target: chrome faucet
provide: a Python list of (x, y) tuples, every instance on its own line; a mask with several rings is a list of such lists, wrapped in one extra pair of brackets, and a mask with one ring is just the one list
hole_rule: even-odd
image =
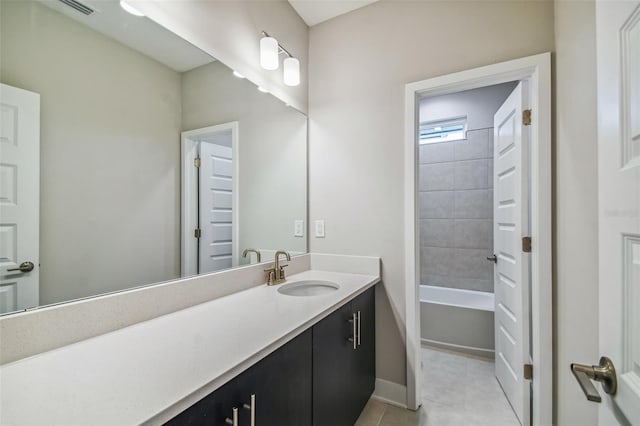
[(280, 284), (286, 281), (284, 269), (289, 264), (280, 265), (279, 260), (280, 255), (285, 255), (287, 262), (291, 260), (289, 253), (285, 251), (279, 250), (275, 252), (274, 268), (265, 270), (265, 272), (269, 272), (267, 283), (267, 285), (273, 285)]
[(250, 252), (252, 252), (256, 254), (257, 259), (257, 263), (260, 263), (261, 261), (261, 254), (259, 250), (251, 248), (247, 249), (246, 248), (243, 252), (243, 258), (246, 258)]

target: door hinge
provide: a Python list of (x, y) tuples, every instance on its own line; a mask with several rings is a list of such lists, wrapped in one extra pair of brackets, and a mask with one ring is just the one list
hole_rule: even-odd
[(522, 115), (523, 125), (527, 126), (530, 125), (531, 125), (531, 120), (532, 110), (530, 109), (526, 109), (528, 110), (523, 110)]
[(533, 368), (532, 364), (524, 364), (523, 373), (524, 379), (527, 380), (532, 380), (533, 376)]
[(196, 168), (200, 168), (201, 164), (201, 159), (200, 157), (196, 157), (194, 160), (194, 165)]
[(531, 237), (527, 236), (522, 238), (522, 251), (528, 253), (530, 253), (532, 250), (532, 242)]
[(201, 230), (202, 229), (198, 228), (194, 230), (194, 237), (198, 239), (201, 238)]

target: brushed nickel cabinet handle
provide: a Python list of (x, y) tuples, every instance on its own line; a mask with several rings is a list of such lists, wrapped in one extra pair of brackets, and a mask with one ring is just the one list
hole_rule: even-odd
[(255, 394), (252, 394), (250, 398), (250, 404), (245, 403), (243, 404), (243, 408), (250, 411), (250, 426), (255, 426), (255, 416), (256, 402), (256, 398)]
[(494, 255), (487, 257), (486, 258), (486, 259), (495, 263), (497, 263), (498, 260), (496, 255), (494, 253)]
[(360, 346), (361, 344), (361, 311), (357, 311), (357, 345)]
[(225, 418), (225, 423), (234, 426), (238, 426), (238, 409), (234, 407), (233, 410), (233, 414), (232, 418)]
[(358, 341), (357, 340), (357, 314), (353, 312), (352, 316), (353, 317), (347, 321), (352, 324), (352, 337), (351, 337), (347, 340), (353, 344), (353, 349), (356, 350), (357, 348)]

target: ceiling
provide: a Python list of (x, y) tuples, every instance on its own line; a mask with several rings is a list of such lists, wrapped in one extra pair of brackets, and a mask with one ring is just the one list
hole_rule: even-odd
[(312, 26), (325, 21), (378, 1), (379, 0), (288, 0), (291, 5), (302, 18), (308, 26)]
[(147, 18), (134, 16), (124, 11), (119, 4), (119, 0), (78, 0), (84, 5), (94, 9), (95, 13), (87, 16), (59, 1), (43, 0), (38, 0), (42, 4), (55, 10), (123, 44), (148, 56), (178, 72), (183, 72), (214, 61), (215, 59), (166, 29)]

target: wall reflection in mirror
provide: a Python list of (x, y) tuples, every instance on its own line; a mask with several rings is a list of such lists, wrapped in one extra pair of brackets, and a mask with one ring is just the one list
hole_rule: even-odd
[[(228, 268), (257, 261), (254, 251), (242, 256), (248, 248), (261, 252), (263, 260), (269, 260), (278, 248), (296, 255), (307, 251), (306, 227), (307, 117), (272, 96), (258, 91), (253, 83), (235, 76), (228, 67), (144, 17), (136, 17), (123, 11), (116, 0), (83, 2), (95, 11), (87, 15), (58, 1), (1, 0), (0, 98), (0, 313), (17, 311)], [(303, 221), (303, 236), (294, 234), (294, 224)]]

